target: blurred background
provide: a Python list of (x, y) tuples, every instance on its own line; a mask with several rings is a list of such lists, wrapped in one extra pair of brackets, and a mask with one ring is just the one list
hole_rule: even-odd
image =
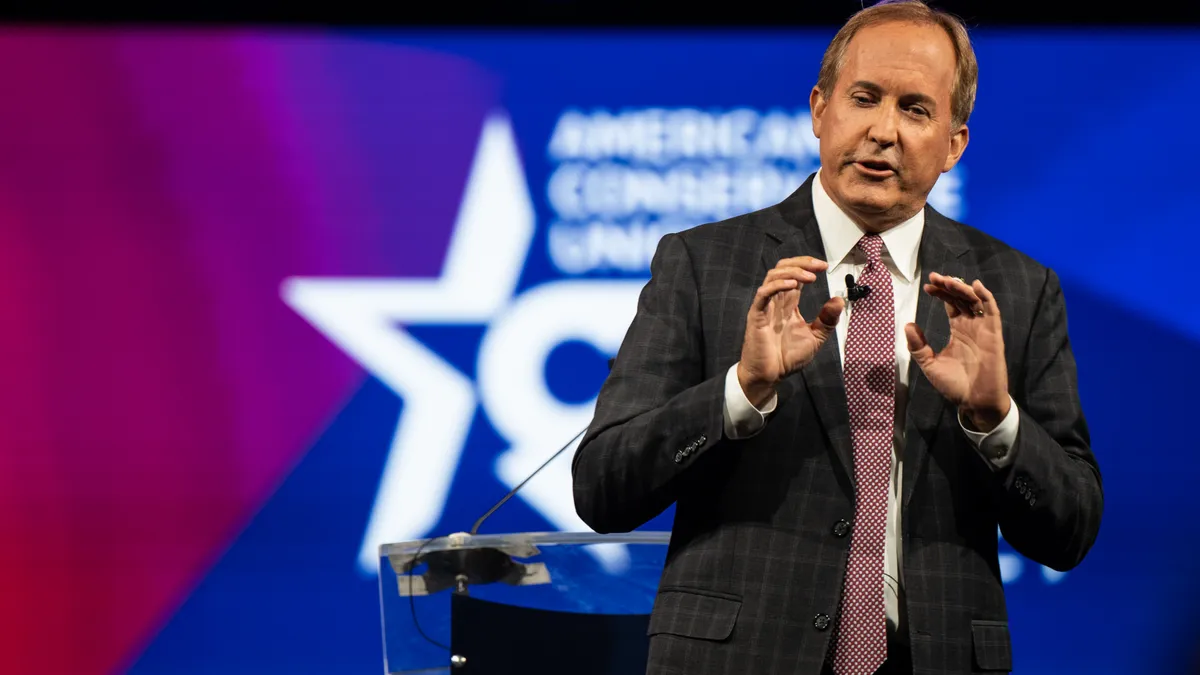
[[(382, 671), (376, 546), (462, 530), (584, 426), (661, 234), (779, 202), (818, 167), (807, 102), (825, 45), (859, 3), (687, 5), (559, 1), (412, 8), (349, 3), (282, 9), (245, 3), (6, 7), (0, 34), (0, 674), (369, 673)], [(1200, 26), (1183, 6), (941, 3), (971, 24), (982, 75), (967, 154), (930, 197), (936, 208), (1005, 240), (1058, 271), (1065, 290), (1082, 391), (1108, 499), (1100, 539), (1082, 567), (1061, 575), (1002, 548), (1017, 673), (1163, 673), (1196, 671), (1200, 456), (1194, 428), (1200, 360), (1200, 301), (1186, 282), (1195, 261), (1197, 113), (1200, 103)], [(485, 524), (483, 532), (583, 530), (570, 500), (568, 451)], [(669, 529), (670, 510), (644, 529)]]

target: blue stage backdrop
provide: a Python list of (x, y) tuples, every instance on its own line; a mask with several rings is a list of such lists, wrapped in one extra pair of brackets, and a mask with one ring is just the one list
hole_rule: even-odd
[[(157, 385), (199, 416), (176, 429), (157, 413), (162, 397), (143, 387), (131, 424), (160, 424), (162, 436), (108, 429), (60, 446), (61, 472), (82, 472), (144, 452), (146, 460), (87, 486), (109, 509), (29, 486), (26, 505), (62, 499), (54, 514), (24, 509), (22, 519), (68, 538), (82, 532), (161, 532), (138, 547), (115, 549), (99, 569), (70, 547), (41, 569), (46, 585), (71, 577), (80, 596), (57, 596), (70, 622), (35, 619), (21, 640), (47, 646), (43, 657), (21, 651), (24, 673), (63, 659), (51, 646), (65, 640), (73, 672), (188, 673), (375, 673), (382, 669), (375, 555), (377, 544), (469, 529), (475, 518), (586, 424), (661, 234), (777, 203), (818, 167), (806, 101), (831, 32), (508, 32), (434, 33), (229, 30), (171, 32), (114, 29), (39, 32), (11, 49), (45, 79), (5, 71), (9, 92), (5, 147), (27, 149), (3, 162), (40, 157), (46, 173), (26, 171), (0, 205), (28, 234), (26, 268), (73, 282), (22, 286), (32, 299), (81, 293), (137, 264), (149, 314), (136, 333), (164, 363), (192, 362)], [(1002, 548), (1017, 673), (1167, 673), (1195, 630), (1198, 449), (1194, 434), (1200, 301), (1192, 289), (1200, 95), (1200, 32), (977, 31), (980, 89), (965, 159), (934, 188), (934, 207), (1015, 245), (1058, 272), (1063, 280), (1084, 402), (1105, 484), (1106, 511), (1098, 543), (1082, 567), (1061, 575)], [(583, 530), (571, 502), (568, 451), (487, 523), (484, 532)], [(56, 343), (76, 357), (52, 376), (74, 386), (102, 362), (153, 368), (145, 350), (95, 343), (84, 319)], [(76, 236), (106, 250), (147, 252), (77, 272), (85, 252), (57, 255)], [(45, 428), (73, 424), (88, 401), (74, 395), (43, 404)], [(71, 110), (102, 110), (58, 142), (19, 144), (60, 123)], [(596, 568), (618, 575), (629, 559), (619, 548), (595, 559)], [(121, 306), (127, 295), (95, 292), (99, 308)], [(186, 474), (188, 490), (145, 487)], [(76, 197), (27, 202), (58, 187)], [(96, 616), (106, 617), (110, 641), (95, 638)], [(95, 221), (90, 208), (133, 214)], [(670, 528), (671, 510), (645, 527)], [(30, 463), (15, 440), (4, 453)], [(149, 573), (129, 574), (134, 557)]]

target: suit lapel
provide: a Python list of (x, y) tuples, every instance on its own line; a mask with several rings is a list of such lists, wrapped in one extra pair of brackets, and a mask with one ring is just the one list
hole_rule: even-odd
[[(929, 456), (941, 418), (947, 409), (947, 402), (933, 387), (914, 360), (910, 361), (908, 374), (909, 394), (907, 409), (902, 485), (902, 506), (907, 507)], [(977, 270), (964, 259), (963, 254), (969, 249), (966, 240), (956, 226), (931, 208), (926, 208), (926, 220), (918, 257), (921, 278), (918, 282), (923, 286), (931, 272), (960, 277), (970, 282), (977, 277)], [(924, 292), (923, 287), (919, 292), (916, 320), (934, 351), (939, 352), (946, 346), (950, 337), (949, 323), (943, 303)]]
[[(779, 406), (803, 387), (814, 406), (821, 424), (852, 485), (854, 481), (852, 445), (840, 353), (836, 336), (831, 336), (819, 350), (814, 360), (800, 371), (786, 378), (779, 388)], [(775, 215), (767, 225), (767, 240), (763, 250), (761, 279), (780, 259), (805, 255), (825, 259), (824, 248), (812, 208), (812, 176), (777, 208)], [(830, 296), (826, 275), (818, 274), (816, 282), (803, 289), (799, 304), (801, 315), (810, 322)]]

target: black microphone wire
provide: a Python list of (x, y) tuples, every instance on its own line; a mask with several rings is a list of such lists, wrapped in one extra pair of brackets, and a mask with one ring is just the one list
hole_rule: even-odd
[(411, 615), (414, 626), (422, 638), (431, 644), (451, 653), (451, 647), (440, 642), (432, 638), (424, 632), (420, 624), (415, 607), (415, 600), (412, 592), (413, 576), (413, 571), (421, 562), (420, 556), (425, 547), (440, 539), (446, 538), (445, 535), (428, 539), (422, 542), (415, 554), (413, 559), (408, 566), (408, 591), (410, 610)]

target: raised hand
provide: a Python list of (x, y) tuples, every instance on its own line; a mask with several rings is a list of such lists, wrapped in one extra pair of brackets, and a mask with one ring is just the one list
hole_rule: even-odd
[(907, 324), (905, 330), (908, 346), (913, 358), (935, 389), (956, 406), (978, 431), (989, 432), (1007, 415), (1010, 406), (1001, 319), (994, 296), (978, 279), (970, 285), (957, 278), (931, 273), (924, 291), (944, 302), (950, 325), (950, 340), (942, 351), (935, 354), (920, 328), (914, 323)]
[(769, 401), (777, 385), (784, 377), (812, 361), (817, 351), (834, 330), (844, 307), (843, 298), (835, 297), (826, 302), (816, 317), (809, 321), (800, 315), (798, 304), (804, 285), (816, 282), (816, 275), (827, 270), (827, 263), (811, 256), (782, 259), (769, 271), (754, 298), (747, 316), (745, 336), (737, 373), (740, 384), (749, 401), (758, 408)]

